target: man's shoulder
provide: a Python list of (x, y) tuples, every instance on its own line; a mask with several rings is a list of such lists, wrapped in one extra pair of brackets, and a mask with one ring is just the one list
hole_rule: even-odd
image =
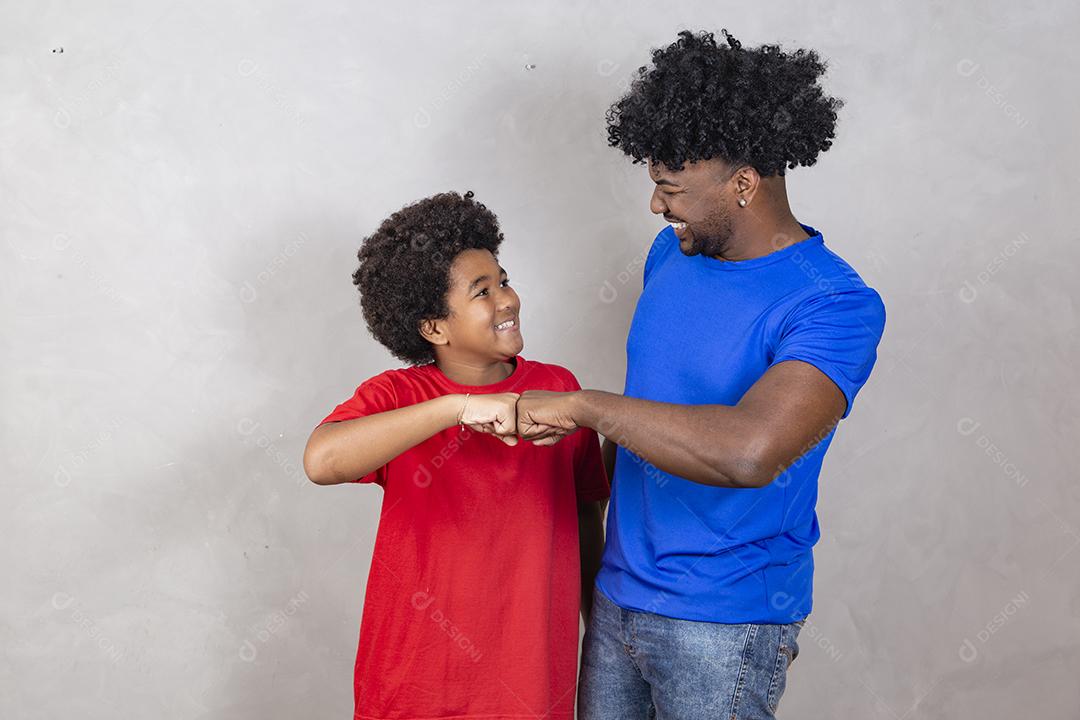
[(643, 285), (648, 283), (650, 277), (661, 264), (671, 255), (672, 249), (678, 245), (678, 241), (671, 226), (666, 224), (655, 236), (645, 255), (643, 265)]
[(823, 241), (806, 251), (791, 256), (798, 271), (799, 281), (795, 287), (790, 288), (783, 304), (788, 308), (827, 301), (833, 303), (841, 301), (860, 303), (881, 304), (881, 297), (874, 288), (867, 284), (854, 267)]
[(830, 247), (823, 243), (820, 248), (824, 266), (832, 270), (828, 274), (834, 278), (838, 284), (852, 290), (870, 289), (859, 273), (842, 257)]

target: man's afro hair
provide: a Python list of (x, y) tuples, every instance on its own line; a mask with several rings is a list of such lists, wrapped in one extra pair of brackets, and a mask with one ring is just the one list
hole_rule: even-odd
[(637, 163), (653, 160), (679, 172), (685, 163), (719, 157), (733, 164), (753, 166), (761, 176), (783, 175), (786, 169), (815, 164), (818, 154), (831, 147), (841, 100), (825, 95), (818, 82), (826, 67), (815, 51), (802, 49), (784, 53), (777, 44), (746, 50), (725, 28), (722, 32), (728, 44), (717, 45), (712, 33), (679, 32), (679, 39), (666, 48), (652, 51), (652, 67), (641, 66), (628, 92), (607, 110), (608, 145), (619, 148)]
[(473, 200), (472, 190), (463, 196), (455, 192), (440, 193), (402, 208), (383, 221), (377, 230), (364, 240), (358, 254), (360, 264), (352, 278), (360, 293), (363, 315), (371, 334), (395, 356), (409, 364), (425, 364), (434, 361), (433, 347), (419, 334), (421, 320), (443, 318), (448, 315), (447, 292), (450, 286), (450, 268), (458, 253), (470, 249), (487, 249), (495, 256), (503, 239), (496, 216), (482, 204)]

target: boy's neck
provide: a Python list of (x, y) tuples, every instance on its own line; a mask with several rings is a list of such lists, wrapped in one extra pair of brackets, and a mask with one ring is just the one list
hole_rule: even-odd
[(494, 384), (506, 379), (515, 369), (515, 362), (487, 361), (482, 362), (442, 357), (437, 357), (435, 363), (439, 370), (448, 378), (455, 383), (474, 386)]

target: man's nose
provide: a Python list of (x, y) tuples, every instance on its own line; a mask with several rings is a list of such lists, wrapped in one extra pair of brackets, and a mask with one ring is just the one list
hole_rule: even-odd
[(650, 209), (653, 214), (663, 214), (667, 213), (668, 209), (667, 205), (660, 196), (659, 190), (657, 187), (654, 191), (651, 197), (650, 204)]

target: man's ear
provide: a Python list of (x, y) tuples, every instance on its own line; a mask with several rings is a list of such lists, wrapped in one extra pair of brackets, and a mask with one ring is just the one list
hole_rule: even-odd
[(440, 319), (425, 319), (420, 322), (419, 331), (423, 338), (433, 345), (447, 345), (449, 341), (448, 329), (444, 320)]
[(755, 168), (749, 165), (738, 168), (732, 175), (731, 181), (733, 185), (733, 191), (736, 197), (745, 199), (748, 203), (752, 201), (761, 184), (762, 178)]

